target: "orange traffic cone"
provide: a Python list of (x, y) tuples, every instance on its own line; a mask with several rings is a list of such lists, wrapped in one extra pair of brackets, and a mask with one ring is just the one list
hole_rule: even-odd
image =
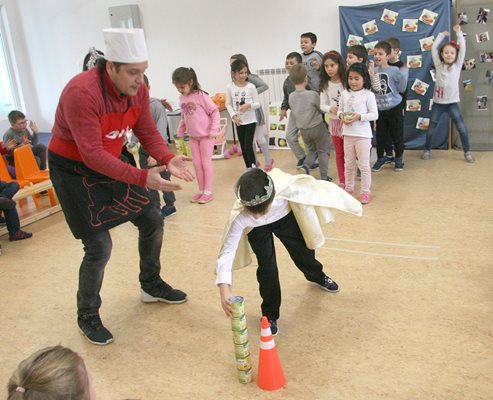
[(259, 361), (257, 383), (260, 388), (264, 390), (275, 390), (283, 387), (286, 383), (278, 353), (272, 335), (269, 322), (265, 316), (263, 316), (261, 322), (261, 335), (259, 349)]

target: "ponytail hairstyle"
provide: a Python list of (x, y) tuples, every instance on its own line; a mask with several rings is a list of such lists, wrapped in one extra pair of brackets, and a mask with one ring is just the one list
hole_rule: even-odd
[(235, 54), (230, 57), (231, 65), (232, 63), (233, 62), (239, 60), (243, 62), (246, 65), (249, 76), (251, 73), (248, 62), (244, 54), (238, 53), (239, 54)]
[(7, 387), (7, 400), (89, 400), (91, 396), (89, 378), (83, 359), (76, 353), (70, 349), (59, 345), (52, 347), (48, 347), (36, 352), (21, 362), (18, 366), (9, 380)]
[(346, 87), (346, 81), (345, 83), (346, 74), (346, 70), (345, 61), (343, 61), (342, 56), (336, 51), (332, 50), (324, 54), (322, 60), (322, 66), (320, 74), (320, 88), (319, 86), (320, 92), (328, 88), (328, 84), (331, 79), (325, 70), (325, 66), (324, 65), (327, 60), (331, 60), (338, 65), (338, 70), (337, 74), (343, 86)]
[(191, 88), (191, 92), (202, 91), (205, 93), (202, 89), (198, 81), (197, 76), (193, 68), (188, 67), (179, 67), (173, 72), (172, 77), (172, 84), (190, 84)]

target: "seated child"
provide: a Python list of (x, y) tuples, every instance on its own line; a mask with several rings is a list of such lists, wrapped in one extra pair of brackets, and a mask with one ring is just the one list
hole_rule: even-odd
[(280, 315), (281, 295), (273, 234), (277, 236), (286, 248), (292, 260), (308, 281), (315, 283), (322, 289), (332, 293), (339, 292), (339, 285), (323, 272), (323, 266), (315, 257), (314, 249), (323, 245), (325, 241), (321, 226), (334, 220), (334, 210), (337, 209), (359, 215), (363, 212), (360, 203), (335, 184), (318, 180), (306, 175), (291, 176), (275, 168), (268, 174), (259, 169), (251, 169), (244, 173), (239, 179), (235, 187), (237, 202), (230, 215), (229, 222), (225, 229), (224, 242), (218, 258), (216, 283), (219, 288), (222, 308), (229, 318), (232, 314), (230, 300), (232, 293), (232, 266), (247, 266), (251, 262), (248, 242), (258, 261), (257, 278), (262, 299), (261, 312), (270, 322), (273, 336), (278, 333), (277, 321)]

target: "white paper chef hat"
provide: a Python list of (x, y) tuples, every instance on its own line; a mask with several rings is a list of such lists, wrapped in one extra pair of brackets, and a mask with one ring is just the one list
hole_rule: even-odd
[(106, 49), (104, 58), (109, 61), (124, 63), (138, 63), (148, 61), (148, 54), (143, 29), (109, 28), (103, 30), (103, 32)]

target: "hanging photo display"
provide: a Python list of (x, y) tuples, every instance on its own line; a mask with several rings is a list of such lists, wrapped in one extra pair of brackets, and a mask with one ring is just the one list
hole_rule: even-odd
[(434, 36), (430, 36), (419, 40), (421, 50), (424, 51), (430, 51), (434, 42), (435, 39)]
[(362, 45), (363, 41), (363, 37), (358, 36), (356, 35), (350, 34), (348, 37), (346, 45), (349, 47), (355, 45)]
[(477, 23), (482, 24), (486, 24), (486, 23), (488, 19), (488, 15), (490, 11), (491, 10), (486, 8), (480, 7), (478, 13), (476, 20)]
[(412, 56), (407, 56), (407, 67), (410, 68), (421, 68), (422, 64), (422, 55), (410, 55)]
[(419, 18), (420, 21), (428, 25), (433, 26), (438, 16), (438, 14), (432, 11), (425, 9), (422, 12), (421, 16)]
[(418, 19), (403, 19), (403, 23), (402, 30), (404, 32), (417, 32), (418, 30)]
[(486, 42), (490, 40), (489, 36), (489, 32), (485, 31), (487, 32), (482, 32), (475, 35), (477, 43)]
[(475, 59), (468, 59), (467, 61), (466, 59), (462, 68), (464, 70), (471, 70), (476, 68), (476, 63)]
[(485, 78), (486, 76), (486, 83), (491, 86), (493, 86), (493, 70), (487, 70), (486, 73)]
[(457, 23), (462, 26), (463, 25), (468, 24), (468, 17), (466, 12), (460, 12), (462, 13), (458, 13)]
[(491, 52), (480, 52), (480, 62), (484, 63), (485, 62), (493, 62), (493, 51)]
[(416, 128), (417, 129), (423, 130), (427, 130), (429, 128), (430, 120), (431, 119), (427, 118), (419, 117), (417, 121)]
[(415, 112), (421, 111), (421, 100), (417, 99), (415, 100), (407, 100), (406, 103), (406, 111)]
[(369, 55), (374, 55), (375, 47), (375, 45), (379, 42), (377, 41), (371, 41), (373, 42), (365, 43), (364, 44), (365, 48), (366, 48)]
[(391, 25), (395, 25), (397, 18), (399, 14), (396, 12), (386, 9), (384, 9), (382, 14), (381, 21)]
[(420, 95), (425, 95), (430, 85), (425, 82), (422, 81), (417, 78), (416, 78), (411, 88), (414, 92)]
[(473, 84), (471, 79), (467, 79), (462, 82), (463, 83), (464, 91), (467, 92), (472, 92), (473, 90)]
[(488, 99), (487, 95), (481, 95), (477, 96), (477, 107), (478, 111), (487, 111), (488, 109)]
[(367, 22), (363, 24), (362, 24), (364, 35), (371, 35), (377, 32), (378, 32), (378, 27), (375, 19), (372, 20)]

